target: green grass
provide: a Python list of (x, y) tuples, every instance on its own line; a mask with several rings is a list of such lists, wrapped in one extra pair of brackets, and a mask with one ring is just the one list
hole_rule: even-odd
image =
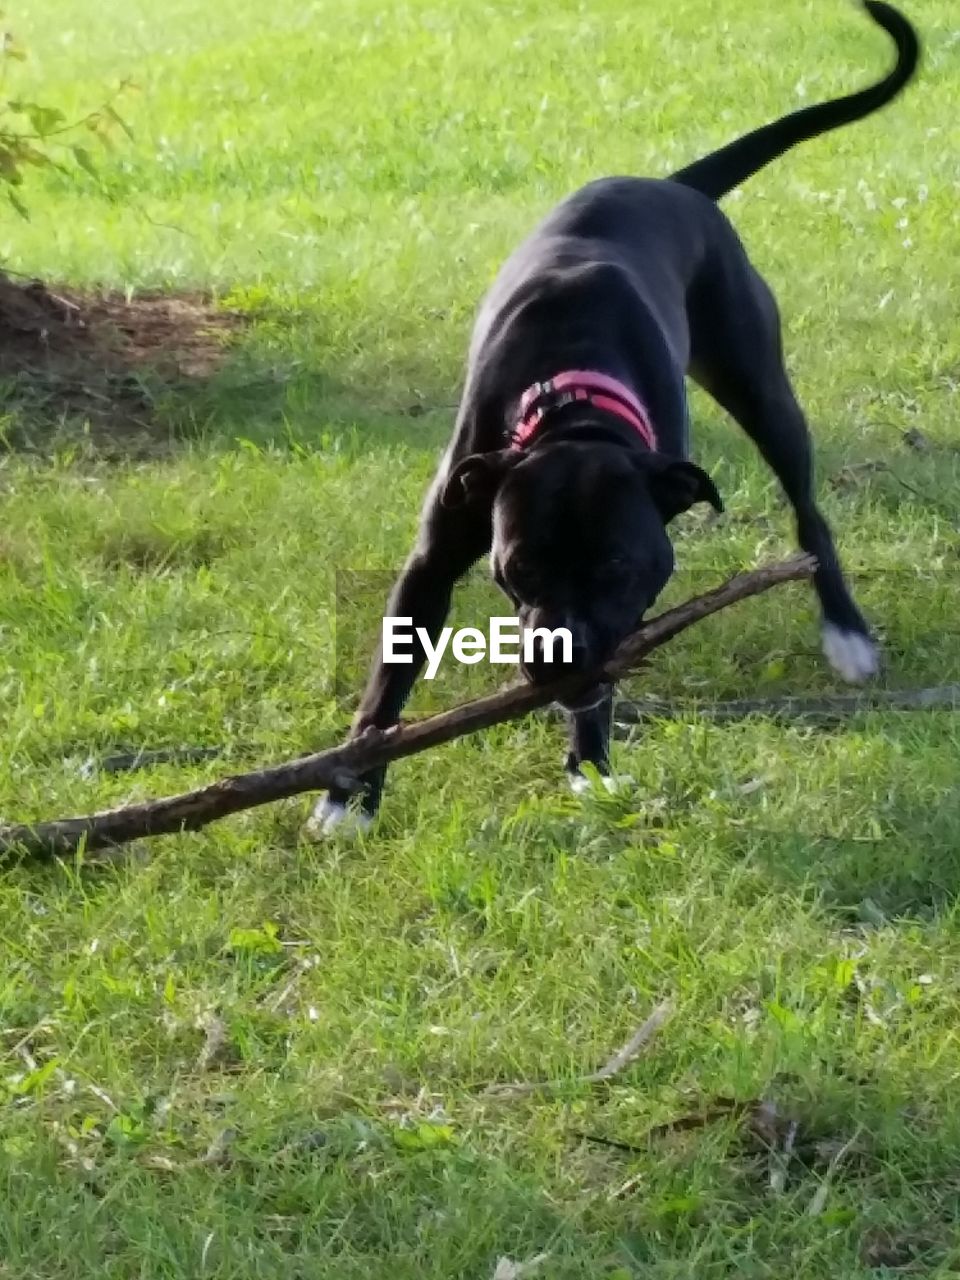
[[(830, 732), (757, 721), (715, 728), (690, 714), (620, 746), (619, 766), (636, 780), (627, 798), (572, 801), (560, 786), (561, 732), (552, 722), (514, 723), (396, 767), (377, 837), (320, 851), (298, 841), (303, 802), (246, 813), (204, 833), (137, 847), (114, 864), (7, 868), (0, 883), (0, 1277), (374, 1277), (489, 1280), (499, 1258), (549, 1254), (543, 1277), (860, 1277), (915, 1250), (922, 1275), (956, 1274), (960, 985), (958, 731), (950, 714), (868, 715)], [(333, 634), (336, 569), (390, 569), (402, 559), (456, 399), (472, 311), (501, 259), (553, 201), (589, 177), (617, 172), (661, 173), (789, 107), (864, 81), (886, 63), (884, 40), (848, 5), (684, 2), (426, 3), (91, 0), (21, 0), (6, 18), (34, 55), (7, 87), (78, 114), (126, 75), (140, 88), (122, 107), (136, 134), (103, 160), (103, 186), (39, 173), (23, 191), (33, 221), (3, 221), (0, 257), (15, 269), (75, 285), (209, 289), (252, 319), (226, 367), (205, 385), (171, 395), (158, 420), (175, 443), (151, 461), (106, 460), (67, 427), (39, 454), (0, 459), (0, 815), (21, 820), (100, 807), (214, 778), (225, 764), (93, 777), (84, 762), (118, 747), (224, 744), (230, 764), (292, 755), (336, 740), (366, 656)], [(960, 46), (947, 0), (915, 0), (927, 47), (923, 79), (885, 115), (800, 150), (751, 182), (727, 208), (783, 304), (791, 369), (816, 431), (824, 503), (885, 646), (891, 686), (957, 679), (960, 459), (955, 442), (960, 340), (955, 297)], [(632, 688), (680, 700), (827, 689), (809, 592), (791, 587), (703, 624), (674, 644)], [(719, 524), (684, 523), (672, 599), (792, 547), (790, 525), (769, 473), (713, 405), (695, 398), (697, 452), (730, 506)], [(803, 1147), (780, 1192), (733, 1121), (646, 1141), (645, 1131), (721, 1096), (772, 1099)], [(676, 1010), (645, 1055), (603, 1093), (578, 1084), (666, 997)], [(571, 1081), (555, 1096), (491, 1102), (478, 1083), (548, 1077)], [(416, 709), (449, 703), (480, 681), (460, 674), (419, 689)], [(831, 487), (842, 468), (877, 459), (891, 466)], [(462, 622), (486, 594), (481, 575), (456, 606)], [(634, 1154), (581, 1140), (582, 1132), (638, 1145)], [(823, 1185), (832, 1152), (856, 1135), (855, 1147)], [(930, 442), (922, 455), (901, 443), (912, 427)]]

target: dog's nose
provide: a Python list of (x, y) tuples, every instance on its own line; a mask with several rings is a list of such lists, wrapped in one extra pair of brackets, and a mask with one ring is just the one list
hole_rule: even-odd
[(545, 684), (567, 675), (577, 674), (590, 670), (592, 663), (592, 655), (583, 628), (576, 624), (565, 622), (560, 625), (570, 632), (570, 644), (561, 643), (559, 639), (549, 644), (539, 635), (532, 634), (521, 665), (526, 678), (536, 684)]
[(564, 665), (569, 671), (578, 673), (588, 670), (590, 666), (590, 649), (585, 640), (579, 639), (575, 636), (572, 640), (570, 662)]
[(547, 659), (545, 642), (538, 637), (533, 637), (525, 652), (521, 664), (524, 675), (531, 683), (538, 684), (549, 683), (550, 679), (555, 679), (555, 664)]

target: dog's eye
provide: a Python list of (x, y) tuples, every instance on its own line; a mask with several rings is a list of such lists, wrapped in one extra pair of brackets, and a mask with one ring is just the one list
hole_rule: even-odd
[(594, 576), (596, 584), (613, 597), (632, 597), (638, 589), (639, 573), (637, 565), (627, 558), (618, 558), (607, 562), (601, 566)]
[(515, 557), (510, 560), (506, 574), (510, 584), (522, 595), (532, 592), (536, 588), (537, 576), (534, 568), (528, 561)]

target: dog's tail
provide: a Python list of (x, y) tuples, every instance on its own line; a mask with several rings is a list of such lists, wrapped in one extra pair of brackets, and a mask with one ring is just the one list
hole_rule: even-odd
[(673, 181), (697, 190), (712, 199), (717, 200), (762, 168), (800, 142), (861, 119), (887, 104), (901, 91), (914, 75), (919, 59), (919, 41), (912, 24), (897, 10), (881, 0), (862, 0), (874, 21), (892, 37), (898, 53), (896, 65), (885, 78), (869, 88), (823, 103), (798, 110), (752, 132), (671, 175)]

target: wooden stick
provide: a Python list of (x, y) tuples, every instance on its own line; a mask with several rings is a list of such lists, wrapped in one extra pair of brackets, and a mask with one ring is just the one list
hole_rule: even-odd
[(584, 675), (570, 676), (548, 685), (519, 684), (436, 715), (387, 730), (370, 730), (342, 745), (288, 762), (233, 776), (192, 791), (88, 815), (29, 824), (0, 825), (0, 856), (45, 857), (68, 855), (83, 847), (89, 850), (110, 847), (141, 838), (195, 830), (231, 814), (302, 793), (337, 786), (355, 789), (358, 777), (366, 771), (504, 721), (517, 718), (560, 699), (574, 699), (600, 680), (612, 680), (641, 665), (648, 654), (703, 618), (738, 601), (811, 574), (816, 564), (809, 556), (801, 556), (734, 577), (716, 589), (657, 616), (624, 641), (603, 669)]

